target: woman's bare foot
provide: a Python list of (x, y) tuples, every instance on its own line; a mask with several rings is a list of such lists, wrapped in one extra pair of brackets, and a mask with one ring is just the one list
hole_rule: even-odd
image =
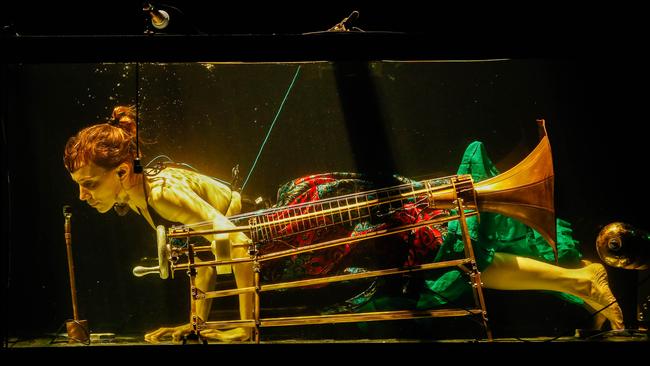
[(235, 329), (224, 330), (208, 329), (201, 331), (201, 336), (212, 340), (216, 340), (222, 342), (241, 342), (245, 341), (250, 340), (251, 336), (251, 328), (233, 328)]
[(589, 292), (584, 299), (588, 306), (597, 311), (604, 309), (596, 315), (595, 326), (602, 325), (602, 319), (597, 316), (601, 314), (610, 321), (611, 327), (613, 330), (624, 329), (624, 321), (622, 311), (616, 299), (612, 293), (609, 286), (606, 270), (602, 264), (596, 263), (588, 264), (584, 269), (589, 273), (591, 283), (589, 288)]
[[(206, 329), (200, 332), (201, 337), (209, 340), (213, 340), (221, 342), (231, 342), (246, 341), (250, 339), (252, 330), (249, 328), (245, 328), (235, 328), (227, 330)], [(145, 334), (145, 341), (151, 343), (159, 343), (168, 340), (170, 336), (172, 342), (180, 342), (182, 338), (190, 333), (192, 328), (188, 323), (177, 327), (162, 327), (155, 331)]]

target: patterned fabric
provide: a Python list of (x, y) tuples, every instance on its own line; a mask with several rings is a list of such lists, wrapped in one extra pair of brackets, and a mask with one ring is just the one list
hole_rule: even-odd
[[(368, 270), (372, 267), (383, 268), (387, 266), (411, 266), (431, 261), (442, 243), (444, 226), (424, 226), (414, 230), (395, 234), (400, 240), (396, 243), (392, 235), (386, 238), (366, 240), (317, 251), (299, 254), (264, 263), (262, 270), (263, 280), (274, 282)], [(347, 237), (353, 237), (408, 224), (412, 224), (449, 214), (445, 211), (431, 209), (422, 204), (418, 205), (415, 199), (411, 199), (398, 208), (387, 213), (379, 212), (380, 208), (372, 208), (370, 217), (360, 219), (337, 221), (337, 215), (325, 215), (308, 220), (308, 225), (317, 229), (301, 231), (303, 227), (299, 222), (289, 222), (274, 230), (271, 234), (282, 234), (282, 240), (269, 241), (262, 246), (261, 253), (265, 254), (314, 244)], [(287, 209), (272, 213), (266, 220), (274, 222), (291, 217), (292, 213), (308, 214), (332, 207), (319, 205), (319, 201), (329, 198), (339, 197), (353, 193), (372, 191), (379, 188), (359, 174), (335, 172), (308, 176), (288, 182), (279, 189), (276, 207), (287, 207)], [(395, 177), (395, 184), (414, 183), (403, 177)]]

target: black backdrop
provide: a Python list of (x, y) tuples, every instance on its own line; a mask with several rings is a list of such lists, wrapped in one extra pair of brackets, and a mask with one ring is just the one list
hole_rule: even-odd
[[(644, 170), (647, 142), (643, 106), (647, 95), (637, 87), (647, 84), (647, 73), (638, 57), (634, 18), (614, 33), (608, 23), (580, 18), (577, 12), (524, 11), (514, 20), (499, 14), (500, 8), (481, 15), (443, 7), (428, 13), (417, 7), (379, 8), (332, 7), (325, 9), (294, 7), (290, 9), (223, 9), (215, 5), (169, 2), (185, 14), (171, 14), (181, 20), (164, 33), (171, 34), (245, 34), (295, 34), (328, 29), (355, 9), (361, 10), (357, 26), (370, 31), (402, 31), (420, 36), (409, 38), (409, 47), (426, 55), (455, 55), (482, 59), (493, 56), (544, 59), (533, 68), (544, 72), (534, 77), (524, 71), (519, 74), (545, 83), (542, 106), (517, 110), (525, 96), (519, 94), (511, 104), (501, 98), (486, 110), (459, 105), (470, 117), (464, 124), (451, 124), (459, 130), (466, 126), (477, 128), (476, 139), (490, 135), (476, 120), (502, 117), (499, 132), (515, 130), (513, 138), (529, 147), (533, 143), (524, 123), (544, 111), (553, 148), (556, 177), (556, 208), (559, 216), (570, 220), (588, 258), (597, 260), (592, 243), (601, 225), (614, 221), (624, 221), (647, 229), (645, 210), (649, 203), (641, 175)], [(108, 116), (112, 94), (121, 96), (114, 102), (132, 101), (131, 80), (133, 68), (120, 86), (115, 86), (120, 76), (118, 66), (108, 66), (104, 81), (112, 83), (113, 89), (104, 88), (105, 95), (98, 95), (96, 83), (101, 83), (96, 64), (89, 62), (108, 54), (107, 60), (133, 61), (133, 57), (147, 58), (147, 54), (131, 47), (126, 55), (118, 45), (143, 32), (144, 24), (137, 1), (105, 11), (87, 8), (88, 15), (71, 14), (51, 1), (35, 10), (21, 4), (3, 15), (3, 41), (20, 52), (5, 54), (9, 62), (3, 65), (3, 164), (8, 179), (3, 181), (3, 217), (5, 301), (3, 305), (10, 334), (34, 336), (53, 331), (70, 315), (60, 205), (71, 203), (76, 194), (61, 165), (60, 151), (66, 138), (83, 125)], [(80, 298), (87, 302), (84, 316), (90, 319), (107, 319), (95, 325), (99, 331), (138, 331), (151, 325), (128, 317), (146, 316), (184, 319), (183, 311), (171, 308), (154, 308), (147, 298), (129, 296), (140, 293), (172, 299), (176, 292), (152, 277), (134, 281), (129, 272), (131, 263), (150, 253), (146, 248), (133, 251), (133, 237), (148, 241), (145, 224), (125, 225), (123, 219), (106, 214), (94, 224), (97, 214), (74, 201), (76, 229), (85, 220), (90, 220), (87, 231), (74, 234), (75, 246), (80, 258), (100, 257), (102, 261), (77, 261)], [(387, 137), (378, 132), (372, 136), (385, 143), (356, 151), (358, 161), (345, 160), (345, 153), (368, 142), (354, 134), (348, 135), (350, 150), (344, 150), (339, 160), (347, 168), (363, 166), (370, 171), (385, 164), (399, 165), (400, 158), (386, 153)], [(609, 269), (615, 291), (620, 298), (628, 319), (634, 316), (636, 304), (634, 283), (637, 273)], [(284, 170), (283, 155), (267, 163), (271, 184), (254, 186), (250, 189), (269, 196), (282, 180), (304, 172), (308, 165), (274, 173), (272, 167)], [(277, 101), (295, 68), (288, 67), (281, 72), (268, 72), (276, 78), (271, 88), (257, 90), (262, 95), (274, 93), (272, 100)], [(360, 122), (353, 116), (361, 110), (372, 111), (376, 101), (369, 97), (340, 111), (348, 120)], [(242, 160), (226, 153), (226, 161), (218, 169), (205, 162), (198, 168), (223, 177), (232, 165)], [(353, 95), (368, 86), (362, 81), (338, 80), (339, 95)], [(22, 36), (42, 36), (39, 45), (51, 45), (42, 49), (22, 48)], [(60, 35), (115, 35), (107, 39), (77, 39), (68, 44)], [(289, 51), (300, 62), (300, 50), (290, 49), (294, 43), (278, 42), (277, 56)], [(214, 55), (215, 49), (202, 49), (205, 40), (187, 40), (196, 53)], [(360, 71), (358, 62), (340, 64), (338, 76)], [(361, 51), (352, 44), (334, 52), (334, 57)], [(265, 131), (275, 106), (267, 106), (260, 129)], [(182, 122), (183, 133), (201, 137), (201, 131)], [(250, 57), (259, 61), (273, 58), (267, 48), (261, 56), (250, 50)], [(295, 116), (285, 133), (300, 130), (300, 115)], [(153, 76), (151, 90), (159, 90), (169, 106), (176, 100), (155, 87)], [(492, 156), (498, 162), (507, 159), (508, 147)], [(95, 237), (114, 244), (110, 247), (90, 245)], [(191, 161), (192, 153), (184, 157), (182, 144), (174, 158)], [(186, 111), (177, 118), (197, 121), (197, 116)], [(159, 61), (180, 56), (170, 48)], [(84, 52), (89, 47), (95, 50), (106, 44), (97, 57)], [(371, 45), (381, 44), (381, 34), (368, 39)], [(309, 52), (315, 52), (314, 43), (299, 43)], [(493, 97), (486, 88), (478, 100), (488, 100)], [(249, 145), (249, 158), (259, 143), (259, 139)], [(455, 161), (450, 157), (449, 166), (439, 169), (448, 172)], [(511, 129), (506, 124), (513, 121), (523, 124)], [(336, 43), (329, 40), (315, 44), (329, 46)], [(87, 82), (89, 95), (79, 93)], [(614, 11), (605, 19), (616, 19), (618, 14)], [(192, 70), (176, 70), (191, 77)], [(91, 81), (83, 78), (89, 74), (99, 78)], [(457, 141), (456, 152), (467, 141)], [(238, 98), (247, 107), (246, 94)], [(322, 161), (319, 166), (338, 168)], [(511, 86), (525, 81), (511, 79)], [(229, 131), (236, 135), (236, 121)], [(372, 156), (385, 153), (383, 161)], [(64, 41), (64, 53), (56, 47)], [(337, 133), (358, 127), (350, 125)], [(241, 138), (230, 135), (234, 144)], [(498, 104), (499, 112), (489, 111)], [(64, 99), (76, 94), (77, 100)]]

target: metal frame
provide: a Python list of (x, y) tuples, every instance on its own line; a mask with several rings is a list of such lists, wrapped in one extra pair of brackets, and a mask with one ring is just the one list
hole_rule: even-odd
[[(454, 201), (458, 214), (399, 227), (387, 230), (360, 235), (352, 238), (344, 238), (293, 249), (261, 255), (258, 249), (259, 244), (252, 239), (249, 244), (249, 258), (195, 262), (196, 252), (211, 251), (211, 246), (195, 246), (189, 243), (187, 250), (188, 262), (181, 264), (170, 263), (171, 271), (186, 270), (190, 278), (190, 322), (192, 326), (192, 336), (201, 340), (201, 331), (205, 329), (220, 329), (238, 327), (253, 327), (254, 331), (251, 341), (260, 342), (262, 328), (266, 327), (357, 322), (439, 317), (480, 316), (488, 340), (492, 341), (492, 334), (488, 323), (487, 312), (480, 274), (477, 265), (466, 221), (467, 217), (478, 215), (478, 209), (468, 210), (461, 197)], [(264, 318), (260, 316), (260, 301), (262, 292), (374, 277), (428, 270), (448, 267), (457, 267), (469, 276), (476, 307), (472, 309), (443, 309), (418, 311), (406, 310), (326, 315)], [(393, 234), (429, 225), (447, 222), (459, 219), (465, 252), (465, 258), (442, 262), (428, 263), (407, 268), (392, 268), (354, 274), (338, 275), (311, 279), (269, 284), (262, 284), (260, 278), (261, 264), (266, 261), (310, 251), (320, 250), (339, 245), (352, 244), (365, 240)], [(221, 265), (230, 265), (245, 262), (253, 262), (254, 282), (252, 287), (203, 292), (196, 287), (195, 281), (198, 267)], [(253, 319), (237, 320), (207, 321), (198, 317), (196, 313), (196, 301), (205, 299), (239, 295), (245, 293), (254, 293), (253, 312)], [(239, 228), (220, 230), (174, 232), (171, 228), (168, 237), (187, 238), (191, 236), (237, 232), (243, 230)], [(254, 225), (244, 229), (254, 230)], [(460, 188), (454, 184), (455, 190)]]
[[(194, 253), (202, 251), (212, 251), (210, 246), (194, 246), (189, 244), (187, 249), (175, 248), (165, 242), (164, 227), (160, 226), (158, 238), (159, 267), (134, 267), (134, 275), (139, 276), (158, 272), (162, 278), (167, 278), (168, 268), (172, 271), (186, 269), (190, 277), (192, 334), (199, 339), (201, 330), (243, 326), (255, 328), (254, 341), (260, 343), (260, 327), (387, 320), (412, 318), (481, 315), (488, 340), (492, 340), (482, 288), (482, 283), (468, 229), (466, 219), (479, 214), (479, 210), (504, 215), (517, 220), (539, 232), (552, 248), (557, 262), (555, 214), (553, 200), (553, 167), (551, 151), (544, 120), (540, 119), (538, 123), (541, 140), (532, 152), (517, 165), (505, 172), (474, 184), (471, 175), (460, 175), (421, 181), (425, 188), (417, 188), (410, 183), (403, 192), (399, 186), (394, 196), (383, 190), (384, 198), (379, 199), (378, 189), (358, 202), (356, 197), (343, 196), (346, 206), (342, 207), (329, 201), (326, 209), (324, 199), (321, 203), (323, 210), (305, 214), (309, 220), (321, 214), (333, 214), (338, 210), (350, 208), (352, 213), (356, 210), (358, 214), (354, 219), (362, 219), (361, 208), (369, 209), (373, 205), (392, 202), (421, 195), (426, 197), (428, 207), (441, 209), (458, 210), (456, 215), (359, 235), (262, 255), (258, 252), (261, 244), (274, 240), (276, 233), (267, 230), (274, 220), (259, 221), (253, 216), (246, 214), (235, 219), (249, 218), (249, 225), (217, 230), (201, 230), (191, 231), (188, 226), (168, 229), (168, 238), (188, 238), (192, 236), (241, 232), (250, 232), (249, 257), (223, 261), (195, 262)], [(299, 287), (360, 278), (374, 277), (454, 266), (459, 268), (470, 277), (476, 308), (468, 310), (450, 309), (426, 311), (399, 311), (313, 316), (302, 316), (264, 319), (260, 317), (260, 297), (262, 292), (284, 288)], [(260, 271), (262, 262), (309, 251), (319, 250), (343, 244), (353, 244), (362, 240), (388, 235), (446, 221), (459, 220), (465, 255), (464, 259), (425, 264), (408, 268), (394, 268), (362, 273), (263, 285), (260, 280)], [(205, 266), (237, 264), (244, 262), (253, 262), (254, 282), (252, 287), (202, 293), (195, 285), (197, 267)], [(237, 295), (254, 292), (254, 317), (248, 320), (207, 322), (197, 317), (195, 301), (208, 298)], [(175, 264), (179, 256), (186, 251), (189, 259), (186, 264)], [(292, 223), (290, 216), (279, 221)], [(286, 206), (293, 209), (302, 204)], [(355, 199), (351, 205), (347, 198)]]

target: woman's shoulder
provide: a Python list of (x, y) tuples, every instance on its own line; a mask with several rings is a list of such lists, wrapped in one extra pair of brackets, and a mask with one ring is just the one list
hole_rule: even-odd
[(148, 176), (148, 181), (151, 189), (162, 190), (167, 188), (180, 189), (189, 189), (198, 192), (203, 191), (207, 188), (215, 189), (216, 188), (228, 189), (228, 187), (209, 177), (194, 171), (180, 168), (168, 167), (161, 170), (154, 175)]
[(148, 177), (154, 179), (158, 178), (171, 179), (179, 180), (179, 181), (196, 179), (199, 174), (190, 170), (172, 167), (167, 167), (158, 171), (153, 174), (148, 174)]
[(168, 189), (191, 189), (193, 190), (200, 185), (199, 180), (195, 173), (188, 170), (175, 168), (166, 168), (147, 176), (147, 180), (152, 193), (160, 193)]

